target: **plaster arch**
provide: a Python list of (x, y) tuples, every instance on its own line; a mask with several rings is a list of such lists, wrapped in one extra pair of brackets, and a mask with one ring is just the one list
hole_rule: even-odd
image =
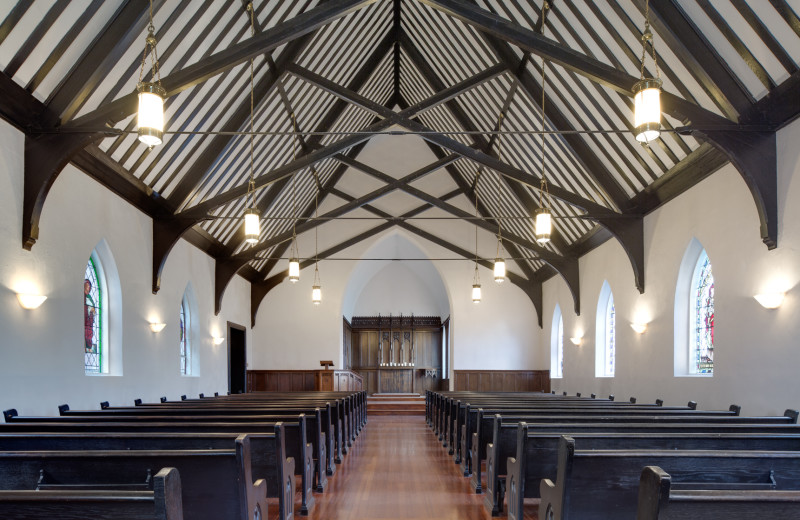
[[(418, 308), (427, 308), (426, 314), (430, 313), (445, 318), (451, 313), (451, 297), (443, 277), (436, 264), (429, 260), (430, 256), (416, 241), (401, 230), (392, 230), (366, 249), (354, 266), (349, 275), (342, 298), (341, 309), (342, 315), (349, 319), (355, 314), (362, 312), (389, 314), (394, 314), (416, 312), (408, 306), (421, 303), (426, 299), (425, 305)], [(382, 306), (371, 311), (366, 311), (370, 301), (375, 301), (375, 292), (406, 286), (409, 298), (397, 300), (396, 306)], [(384, 258), (397, 260), (373, 261), (369, 258)], [(420, 260), (398, 261), (403, 258)]]

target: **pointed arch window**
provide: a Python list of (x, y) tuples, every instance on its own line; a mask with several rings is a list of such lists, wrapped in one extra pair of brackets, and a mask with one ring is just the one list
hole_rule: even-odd
[(180, 371), (181, 375), (192, 375), (191, 359), (192, 355), (191, 334), (191, 314), (190, 307), (187, 301), (186, 294), (181, 301), (180, 314)]
[(106, 278), (102, 263), (95, 249), (91, 255), (85, 268), (83, 304), (84, 366), (85, 374), (105, 374), (109, 372), (108, 337), (108, 295)]
[(615, 345), (616, 341), (616, 316), (613, 295), (607, 280), (602, 287), (598, 303), (596, 319), (596, 377), (614, 377), (615, 373), (616, 353)]
[(713, 374), (714, 340), (714, 320), (715, 316), (714, 299), (714, 281), (711, 263), (704, 249), (697, 261), (692, 279), (690, 309), (690, 351), (689, 368), (691, 374)]
[(554, 311), (553, 321), (551, 331), (551, 378), (563, 378), (563, 317), (559, 305), (557, 304)]

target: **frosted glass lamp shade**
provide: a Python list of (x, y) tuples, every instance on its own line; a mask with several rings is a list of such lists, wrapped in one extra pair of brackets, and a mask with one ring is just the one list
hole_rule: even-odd
[(314, 305), (319, 305), (321, 302), (322, 297), (321, 286), (315, 284), (312, 288), (312, 301)]
[(635, 84), (633, 89), (634, 97), (634, 131), (636, 140), (643, 143), (648, 143), (659, 137), (661, 126), (661, 112), (660, 95), (662, 83), (660, 79), (653, 79), (651, 78), (640, 81)]
[(472, 300), (474, 304), (480, 303), (482, 294), (481, 289), (481, 285), (479, 284), (474, 284), (472, 287)]
[(255, 208), (249, 208), (245, 213), (244, 217), (245, 227), (245, 241), (249, 244), (255, 244), (259, 241), (260, 233), (260, 223), (258, 210)]
[(47, 296), (34, 294), (24, 293), (17, 293), (17, 297), (20, 304), (24, 309), (30, 310), (38, 308), (47, 298)]
[(506, 274), (506, 265), (504, 259), (500, 258), (496, 258), (494, 265), (494, 281), (499, 284), (505, 280)]
[(300, 264), (298, 258), (291, 258), (289, 262), (289, 278), (290, 282), (295, 283), (299, 281), (300, 275)]
[(164, 89), (157, 84), (144, 82), (139, 84), (137, 88), (139, 101), (137, 123), (139, 140), (146, 145), (150, 147), (161, 144), (164, 127), (164, 114), (163, 110), (164, 100), (166, 93)]
[(775, 309), (779, 307), (782, 303), (786, 293), (780, 292), (778, 293), (770, 293), (755, 295), (754, 297), (758, 302), (762, 306), (767, 309)]
[(536, 241), (541, 244), (549, 242), (552, 229), (552, 218), (550, 210), (546, 208), (539, 208), (536, 213), (535, 228)]

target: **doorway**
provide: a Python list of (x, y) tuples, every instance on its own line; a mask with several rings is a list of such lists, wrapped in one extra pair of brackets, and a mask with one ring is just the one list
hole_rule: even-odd
[(246, 393), (246, 370), (247, 366), (246, 357), (246, 328), (236, 324), (228, 322), (227, 326), (228, 330), (228, 390), (230, 394)]

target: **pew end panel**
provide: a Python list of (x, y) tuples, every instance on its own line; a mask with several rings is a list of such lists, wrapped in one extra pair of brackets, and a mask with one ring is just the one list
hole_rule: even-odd
[(522, 486), (526, 468), (525, 445), (528, 435), (528, 425), (524, 422), (518, 424), (517, 435), (517, 452), (515, 457), (509, 457), (507, 464), (508, 520), (523, 520), (524, 494), (524, 490)]
[[(559, 473), (555, 483), (546, 478), (540, 482), (540, 493), (541, 499), (538, 514), (540, 519), (559, 519), (564, 518), (564, 509), (568, 509), (569, 505), (568, 483), (572, 475), (572, 465), (575, 449), (575, 440), (570, 437), (564, 436), (559, 440), (558, 459), (558, 468), (565, 470)], [(520, 496), (524, 496), (524, 490), (520, 490)], [(525, 459), (523, 451), (521, 459)], [(520, 507), (519, 514), (523, 512)], [(524, 472), (519, 474), (524, 477)]]

